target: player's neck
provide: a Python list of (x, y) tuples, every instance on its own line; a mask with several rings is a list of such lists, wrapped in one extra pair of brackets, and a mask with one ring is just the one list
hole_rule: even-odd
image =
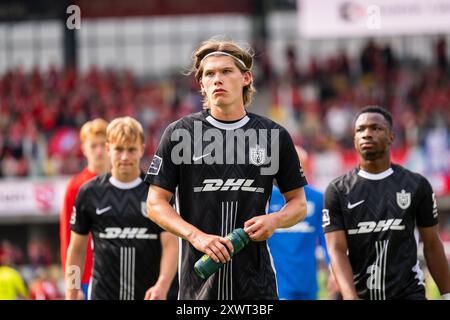
[(359, 167), (363, 170), (367, 172), (372, 174), (376, 174), (381, 173), (387, 170), (391, 167), (391, 164), (390, 157), (386, 157), (388, 158), (383, 158), (372, 160), (367, 160), (360, 158)]
[(241, 119), (247, 114), (243, 105), (240, 106), (230, 106), (222, 107), (214, 106), (209, 109), (210, 115), (217, 120), (222, 121), (236, 121)]
[(140, 176), (140, 172), (139, 170), (135, 172), (131, 173), (121, 173), (114, 170), (111, 171), (112, 177), (113, 177), (120, 182), (125, 183), (131, 182), (135, 180)]

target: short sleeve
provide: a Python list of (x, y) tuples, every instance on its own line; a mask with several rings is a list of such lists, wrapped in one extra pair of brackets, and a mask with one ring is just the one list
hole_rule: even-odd
[(421, 183), (417, 193), (418, 198), (420, 199), (418, 202), (416, 214), (416, 222), (418, 227), (430, 227), (436, 225), (438, 222), (438, 215), (436, 199), (435, 195), (430, 184), (426, 179), (422, 177)]
[(146, 174), (144, 181), (149, 185), (155, 185), (174, 193), (178, 183), (179, 169), (179, 165), (174, 164), (171, 158), (172, 148), (173, 150), (173, 144), (171, 140), (171, 136), (173, 131), (173, 124), (172, 126), (167, 127), (162, 137), (159, 145)]
[(326, 264), (329, 265), (330, 261), (327, 248), (323, 230), (322, 225), (323, 202), (324, 198), (322, 193), (321, 192), (317, 192), (314, 198), (314, 219), (313, 219), (315, 226), (318, 242), (322, 248), (323, 251)]
[(324, 197), (324, 206), (322, 212), (322, 226), (325, 233), (338, 230), (345, 230), (345, 227), (341, 208), (339, 198), (339, 193), (334, 184), (329, 184), (325, 192)]
[(89, 213), (90, 203), (88, 195), (88, 190), (87, 186), (90, 184), (86, 184), (81, 187), (77, 195), (71, 216), (70, 220), (71, 230), (79, 234), (86, 235), (91, 231), (92, 221), (91, 217)]
[(280, 143), (279, 158), (279, 166), (277, 174), (275, 176), (279, 188), (282, 194), (287, 192), (306, 185), (307, 181), (300, 164), (297, 153), (290, 135), (285, 129), (281, 129), (279, 139)]

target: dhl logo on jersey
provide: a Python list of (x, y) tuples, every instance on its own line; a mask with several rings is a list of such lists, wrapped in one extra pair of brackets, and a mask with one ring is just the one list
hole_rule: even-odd
[(390, 230), (404, 230), (405, 226), (401, 224), (403, 219), (390, 219), (386, 220), (381, 220), (377, 222), (375, 221), (367, 221), (358, 223), (358, 229), (349, 229), (348, 232), (349, 235), (360, 234), (385, 231)]
[(236, 191), (240, 190), (250, 192), (264, 193), (264, 188), (256, 187), (251, 186), (255, 180), (249, 179), (228, 179), (225, 181), (221, 179), (206, 179), (202, 182), (204, 186), (194, 187), (194, 192), (200, 192), (223, 191)]
[(100, 238), (109, 239), (157, 239), (159, 235), (147, 233), (147, 228), (129, 227), (122, 228), (118, 227), (109, 227), (105, 228), (105, 232), (100, 233), (99, 236)]

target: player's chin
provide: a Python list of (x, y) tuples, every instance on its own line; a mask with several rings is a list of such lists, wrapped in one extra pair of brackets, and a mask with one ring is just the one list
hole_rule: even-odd
[(213, 100), (214, 101), (214, 105), (218, 107), (222, 107), (227, 105), (227, 100), (222, 97), (218, 97)]
[(133, 165), (131, 164), (119, 164), (119, 169), (124, 170), (131, 170), (133, 167)]
[(375, 150), (369, 150), (365, 149), (367, 150), (361, 150), (360, 152), (364, 160), (375, 160), (379, 158), (380, 158), (380, 153)]
[(133, 171), (133, 167), (129, 166), (121, 166), (123, 167), (119, 167), (119, 172), (123, 174), (127, 174), (132, 172)]

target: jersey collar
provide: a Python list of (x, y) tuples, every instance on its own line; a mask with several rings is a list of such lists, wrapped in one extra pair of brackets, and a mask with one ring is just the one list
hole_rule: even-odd
[(393, 169), (390, 167), (385, 171), (377, 174), (373, 174), (365, 171), (361, 169), (358, 171), (358, 175), (364, 178), (371, 180), (381, 180), (389, 176), (394, 173)]
[(220, 129), (227, 130), (234, 130), (243, 127), (250, 119), (247, 114), (241, 119), (238, 121), (230, 123), (223, 122), (219, 121), (211, 116), (212, 115), (208, 115), (206, 118), (206, 122), (207, 121), (212, 125)]
[(112, 185), (120, 189), (131, 189), (136, 187), (142, 182), (142, 178), (140, 177), (139, 177), (134, 180), (130, 182), (122, 182), (112, 176), (111, 176), (109, 180)]

